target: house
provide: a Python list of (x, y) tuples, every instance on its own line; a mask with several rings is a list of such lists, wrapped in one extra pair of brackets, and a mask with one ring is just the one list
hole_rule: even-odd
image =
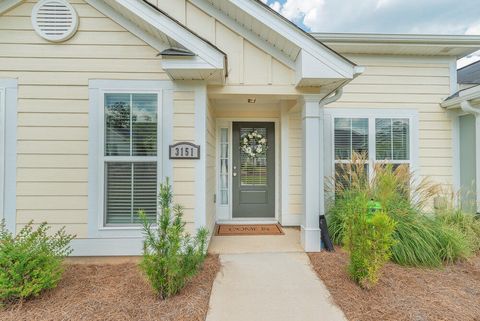
[(54, 230), (62, 226), (78, 237), (73, 241), (74, 255), (135, 255), (141, 252), (142, 236), (136, 213), (142, 208), (152, 220), (156, 215), (158, 183), (169, 177), (173, 187), (175, 201), (183, 205), (189, 231), (204, 226), (212, 231), (216, 223), (255, 223), (278, 222), (285, 226), (301, 226), (301, 244), (306, 251), (320, 251), (319, 214), (325, 213), (325, 182), (342, 162), (348, 162), (353, 151), (368, 152), (368, 170), (378, 161), (407, 165), (418, 174), (459, 190), (461, 183), (460, 159), (461, 155), (462, 111), (446, 107), (443, 100), (457, 92), (456, 60), (479, 49), (480, 36), (395, 35), (306, 33), (259, 1), (251, 0), (180, 0), (170, 1), (110, 0), (5, 0), (0, 3), (1, 182), (1, 208), (8, 228), (15, 231), (31, 220), (48, 222)]
[(449, 112), (455, 114), (454, 126), (457, 130), (458, 140), (458, 144), (455, 146), (457, 158), (454, 162), (459, 165), (456, 169), (460, 186), (460, 195), (463, 208), (478, 213), (480, 212), (480, 197), (478, 193), (480, 190), (480, 146), (477, 146), (480, 142), (480, 118), (476, 117), (480, 114), (480, 60), (458, 70), (458, 91), (443, 101), (441, 105)]

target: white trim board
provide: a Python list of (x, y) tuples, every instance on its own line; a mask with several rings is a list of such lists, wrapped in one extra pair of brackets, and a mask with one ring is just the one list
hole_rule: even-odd
[(0, 128), (2, 132), (0, 135), (0, 156), (1, 160), (0, 179), (0, 217), (5, 219), (6, 226), (11, 232), (15, 233), (16, 227), (16, 136), (17, 114), (17, 105), (18, 85), (16, 79), (0, 79)]
[[(281, 173), (281, 138), (280, 134), (281, 130), (280, 118), (249, 118), (239, 117), (237, 118), (216, 118), (216, 131), (217, 135), (216, 144), (216, 161), (218, 162), (220, 158), (220, 137), (219, 133), (221, 128), (229, 128), (229, 134), (228, 140), (229, 148), (229, 197), (229, 201), (228, 205), (220, 205), (217, 196), (216, 211), (216, 216), (215, 221), (225, 223), (223, 224), (237, 222), (245, 224), (248, 222), (253, 220), (262, 222), (267, 221), (272, 221), (272, 218), (232, 218), (232, 211), (233, 188), (232, 183), (232, 168), (233, 148), (232, 143), (233, 139), (232, 134), (232, 122), (273, 122), (275, 125), (275, 141), (276, 141), (275, 156), (275, 221), (279, 222), (281, 218), (281, 181), (280, 177)], [(220, 176), (219, 174), (220, 166), (216, 166), (216, 171), (215, 178), (218, 182)], [(220, 184), (216, 184), (216, 196), (220, 195)]]
[[(185, 91), (186, 90), (195, 92), (195, 101), (196, 119), (196, 125), (206, 121), (202, 116), (202, 112), (206, 107), (206, 86), (204, 82), (192, 82), (177, 84), (167, 80), (90, 80), (89, 85), (89, 149), (88, 210), (88, 237), (98, 239), (138, 238), (142, 236), (142, 231), (140, 226), (108, 227), (103, 226), (103, 211), (103, 185), (99, 185), (102, 165), (103, 146), (99, 146), (103, 139), (99, 136), (103, 134), (103, 123), (100, 117), (100, 110), (103, 105), (103, 93), (108, 92), (157, 92), (161, 98), (158, 107), (158, 134), (157, 167), (159, 182), (168, 176), (173, 180), (172, 162), (168, 158), (168, 146), (172, 143), (173, 131), (173, 93), (177, 90)], [(205, 226), (205, 210), (200, 205), (195, 208), (195, 227)], [(197, 205), (201, 204), (200, 200), (204, 197), (204, 186), (201, 180), (197, 179)], [(205, 155), (203, 155), (196, 166), (197, 175), (201, 175), (205, 170)], [(201, 133), (197, 132), (196, 143), (202, 143)]]
[[(325, 109), (325, 116), (333, 122), (335, 118), (369, 118), (369, 151), (375, 152), (375, 136), (374, 119), (379, 118), (404, 118), (409, 119), (409, 131), (410, 135), (409, 140), (410, 147), (409, 145), (410, 160), (408, 161), (411, 170), (414, 175), (418, 175), (419, 163), (419, 115), (418, 110), (414, 109), (400, 108), (366, 108), (362, 109), (342, 108), (333, 108), (329, 107)], [(332, 123), (328, 136), (324, 138), (328, 142), (332, 158), (325, 161), (331, 162), (329, 167), (332, 172), (324, 174), (334, 175), (335, 161), (333, 149), (334, 147), (334, 126)], [(373, 161), (376, 155), (369, 155), (369, 161)], [(370, 165), (370, 171), (374, 169)], [(395, 161), (396, 164), (402, 161)]]
[[(183, 47), (193, 52), (196, 56), (188, 57), (171, 57), (160, 61), (162, 67), (172, 78), (181, 80), (190, 78), (187, 76), (192, 69), (197, 70), (205, 71), (197, 74), (204, 79), (212, 80), (212, 75), (220, 77), (216, 82), (221, 83), (225, 82), (226, 68), (226, 55), (222, 51), (158, 9), (154, 6), (150, 5), (144, 1), (130, 0), (103, 1), (97, 0), (86, 0), (87, 3), (110, 18), (157, 50), (161, 50), (173, 47)], [(186, 72), (185, 76), (182, 71)]]
[(10, 10), (24, 2), (26, 0), (3, 0), (0, 4), (0, 15)]

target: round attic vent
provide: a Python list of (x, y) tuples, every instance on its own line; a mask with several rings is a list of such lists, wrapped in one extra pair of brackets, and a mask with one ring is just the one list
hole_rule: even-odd
[(61, 0), (40, 0), (34, 7), (32, 11), (32, 24), (36, 32), (43, 38), (49, 41), (56, 42), (65, 41), (74, 35), (78, 26), (78, 17), (75, 10), (67, 1)]

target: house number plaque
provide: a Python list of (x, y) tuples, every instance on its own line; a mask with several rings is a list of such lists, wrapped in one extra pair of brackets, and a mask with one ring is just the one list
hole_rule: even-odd
[(172, 159), (199, 159), (200, 157), (200, 146), (187, 142), (180, 142), (169, 146), (169, 158)]

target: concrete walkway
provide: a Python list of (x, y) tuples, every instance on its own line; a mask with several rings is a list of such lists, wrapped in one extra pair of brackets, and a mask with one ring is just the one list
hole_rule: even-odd
[(214, 237), (209, 250), (214, 253), (219, 253), (222, 265), (222, 269), (215, 280), (210, 301), (210, 307), (207, 317), (207, 321), (266, 321), (270, 320), (279, 321), (323, 321), (346, 321), (344, 314), (337, 306), (332, 303), (329, 292), (311, 268), (309, 258), (300, 248), (298, 231), (293, 229), (286, 229), (286, 236), (268, 236)]

